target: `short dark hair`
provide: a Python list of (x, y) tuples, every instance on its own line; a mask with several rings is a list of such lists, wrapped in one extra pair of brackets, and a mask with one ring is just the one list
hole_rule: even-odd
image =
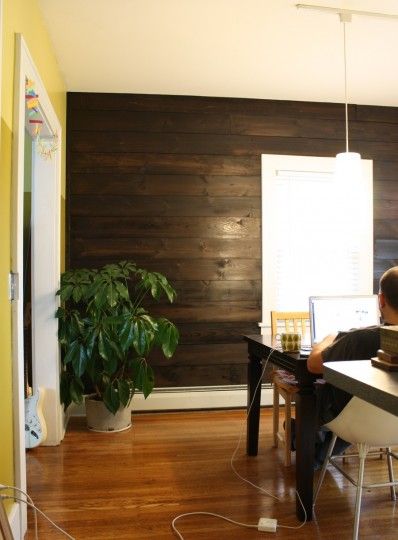
[(380, 290), (384, 295), (387, 302), (392, 308), (398, 311), (398, 266), (395, 266), (386, 271), (380, 278)]

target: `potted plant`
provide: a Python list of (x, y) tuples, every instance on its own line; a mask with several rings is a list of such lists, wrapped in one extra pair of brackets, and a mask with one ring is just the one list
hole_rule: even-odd
[[(92, 426), (93, 421), (88, 418), (88, 427), (101, 431), (125, 429), (131, 425), (130, 403), (135, 390), (142, 391), (145, 398), (152, 392), (154, 385), (154, 372), (146, 359), (153, 348), (158, 347), (168, 359), (172, 356), (178, 343), (179, 333), (174, 324), (167, 319), (153, 317), (144, 305), (145, 297), (151, 296), (158, 302), (164, 295), (170, 303), (176, 298), (176, 291), (162, 274), (139, 268), (132, 262), (122, 261), (116, 264), (109, 264), (97, 269), (79, 269), (67, 271), (61, 275), (61, 285), (57, 293), (60, 297), (60, 305), (56, 315), (59, 320), (58, 338), (62, 349), (62, 366), (60, 386), (61, 401), (66, 409), (71, 402), (81, 403), (89, 385), (93, 393), (94, 407), (102, 408), (108, 426)], [(118, 416), (125, 414), (120, 425), (116, 423)], [(86, 398), (86, 415), (89, 403)]]

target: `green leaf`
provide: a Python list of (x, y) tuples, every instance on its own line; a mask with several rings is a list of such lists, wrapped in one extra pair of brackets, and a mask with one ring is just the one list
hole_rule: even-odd
[(83, 396), (84, 387), (80, 380), (75, 378), (69, 371), (65, 370), (61, 371), (60, 384), (60, 398), (65, 410), (67, 409), (71, 402), (81, 403)]
[(71, 399), (70, 392), (70, 375), (67, 371), (63, 371), (61, 372), (60, 381), (60, 398), (61, 402), (64, 406), (64, 410), (66, 410), (72, 401)]
[(106, 373), (110, 375), (110, 376), (115, 374), (117, 372), (118, 368), (118, 363), (116, 355), (114, 355), (104, 362), (104, 369)]
[(97, 328), (95, 326), (94, 328), (90, 329), (86, 336), (86, 344), (87, 356), (90, 357), (92, 356), (95, 345), (96, 345), (99, 332)]
[(83, 385), (79, 379), (74, 378), (71, 380), (70, 387), (70, 395), (71, 399), (73, 402), (78, 404), (82, 402), (84, 389)]
[(123, 351), (126, 352), (131, 346), (133, 342), (134, 338), (134, 327), (132, 323), (130, 318), (126, 320), (122, 327), (119, 333), (120, 344)]
[(95, 294), (94, 301), (96, 306), (99, 308), (103, 307), (107, 300), (107, 288), (106, 284), (103, 284), (99, 285)]
[(109, 306), (114, 307), (116, 306), (119, 295), (117, 290), (113, 283), (112, 282), (107, 285), (107, 289), (106, 296)]
[(154, 387), (154, 373), (150, 365), (148, 365), (145, 359), (141, 359), (137, 367), (138, 367), (136, 374), (135, 387), (139, 390), (143, 392), (145, 400), (152, 391)]
[(73, 300), (77, 303), (81, 300), (82, 296), (82, 288), (79, 286), (75, 286), (72, 293)]
[(80, 351), (80, 344), (79, 340), (76, 340), (71, 342), (63, 359), (63, 363), (66, 364), (70, 363), (76, 355), (79, 355)]
[(129, 300), (129, 293), (128, 289), (123, 283), (117, 282), (116, 281), (115, 286), (121, 298), (126, 299), (124, 300)]
[(72, 365), (74, 372), (77, 377), (81, 377), (85, 371), (88, 359), (85, 347), (82, 343), (79, 343), (79, 346), (76, 351), (72, 358)]
[(104, 368), (109, 375), (113, 374), (117, 371), (118, 363), (118, 359), (120, 356), (120, 351), (118, 347), (114, 341), (109, 337), (107, 333), (100, 331), (98, 341), (98, 350), (101, 357), (105, 360), (104, 364)]
[(102, 358), (103, 358), (108, 361), (109, 356), (113, 354), (106, 335), (103, 331), (99, 331), (98, 344), (98, 350)]
[(129, 383), (129, 381), (122, 379), (118, 379), (117, 383), (120, 402), (126, 407), (128, 406), (131, 400), (133, 393), (133, 388), (131, 387), (131, 383)]
[(65, 287), (61, 288), (60, 292), (60, 296), (61, 302), (64, 302), (68, 300), (72, 294), (73, 292), (73, 287), (72, 285), (68, 285)]
[(112, 384), (109, 384), (106, 388), (104, 393), (102, 397), (103, 397), (103, 401), (108, 410), (114, 414), (117, 412), (120, 406), (120, 402), (119, 395), (117, 389), (114, 388)]
[(148, 354), (152, 347), (154, 343), (155, 333), (157, 329), (156, 322), (150, 316), (146, 315), (142, 315), (135, 318), (133, 325), (134, 338), (133, 339), (133, 345), (137, 353), (142, 356)]
[(161, 347), (164, 355), (169, 358), (173, 355), (175, 351), (179, 341), (179, 334), (178, 330), (173, 323), (168, 320), (169, 319), (161, 318), (158, 321), (158, 329), (157, 342)]

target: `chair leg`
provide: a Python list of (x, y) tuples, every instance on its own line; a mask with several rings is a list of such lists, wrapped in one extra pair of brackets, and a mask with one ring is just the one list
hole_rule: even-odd
[(275, 448), (278, 448), (278, 443), (279, 421), (279, 391), (277, 386), (274, 382), (273, 387), (273, 438), (274, 444), (273, 444)]
[(287, 394), (285, 397), (285, 466), (291, 466), (291, 396)]
[[(388, 468), (389, 480), (390, 482), (394, 482), (394, 474), (393, 469), (391, 452), (391, 448), (386, 448), (387, 464)], [(396, 496), (395, 487), (396, 486), (392, 485), (390, 487), (391, 500), (395, 501), (396, 500)]]
[(358, 445), (359, 461), (359, 465), (356, 496), (354, 526), (352, 540), (357, 540), (358, 538), (361, 503), (363, 484), (364, 471), (365, 459), (369, 448), (366, 444), (360, 443)]
[(333, 434), (333, 436), (330, 442), (325, 459), (322, 466), (315, 491), (313, 499), (313, 506), (315, 506), (315, 503), (321, 487), (325, 474), (328, 463), (331, 456), (337, 439), (337, 435)]

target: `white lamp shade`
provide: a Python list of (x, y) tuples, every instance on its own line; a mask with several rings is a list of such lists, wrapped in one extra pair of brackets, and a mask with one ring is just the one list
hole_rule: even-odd
[(344, 181), (344, 183), (348, 182), (354, 184), (360, 180), (362, 172), (361, 157), (359, 153), (351, 152), (343, 152), (336, 155), (335, 172), (337, 179)]

